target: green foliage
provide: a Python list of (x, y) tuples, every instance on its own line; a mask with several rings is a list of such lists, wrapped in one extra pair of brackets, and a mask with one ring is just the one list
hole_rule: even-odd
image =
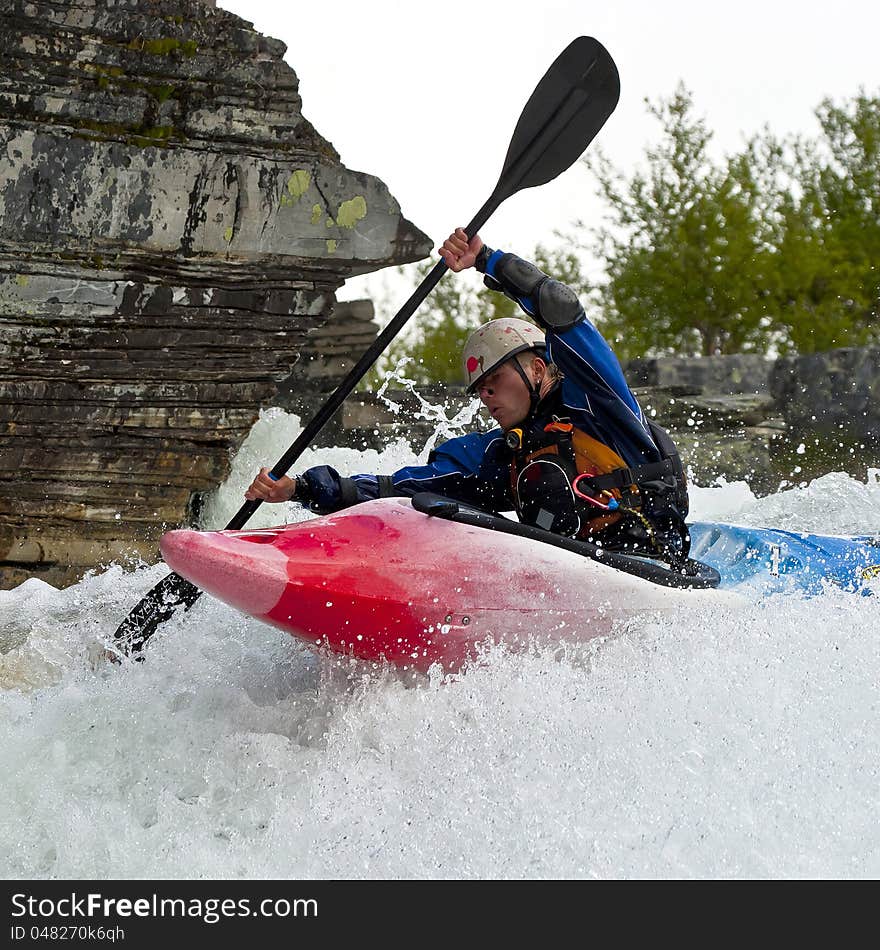
[(749, 152), (716, 165), (707, 151), (711, 136), (704, 121), (693, 116), (691, 96), (681, 85), (670, 100), (648, 108), (664, 127), (659, 144), (647, 150), (648, 170), (624, 179), (600, 153), (588, 162), (610, 207), (611, 224), (596, 231), (593, 246), (606, 260), (607, 278), (599, 290), (603, 331), (622, 357), (656, 354), (708, 355), (764, 349), (775, 327), (765, 279), (774, 266), (762, 212), (762, 197)]
[(744, 151), (717, 162), (707, 150), (711, 136), (704, 122), (694, 116), (691, 95), (681, 85), (672, 98), (648, 109), (662, 124), (660, 144), (647, 151), (648, 171), (625, 178), (600, 155), (587, 161), (609, 206), (609, 223), (583, 242), (590, 251), (605, 258), (607, 276), (597, 296), (603, 316), (602, 329), (621, 357), (661, 354), (706, 355), (768, 350), (805, 352), (866, 343), (878, 339), (877, 313), (880, 284), (875, 263), (880, 251), (880, 155), (880, 100), (861, 95), (849, 106), (839, 107), (826, 100), (817, 112), (823, 134), (819, 142), (779, 142), (768, 131), (749, 142)]
[(798, 200), (787, 195), (780, 203), (783, 223), (779, 252), (778, 294), (793, 348), (803, 353), (845, 346), (863, 345), (880, 341), (880, 98), (869, 98), (863, 92), (851, 102), (838, 107), (827, 99), (817, 111), (823, 137), (816, 143), (798, 143), (792, 171), (802, 190)]

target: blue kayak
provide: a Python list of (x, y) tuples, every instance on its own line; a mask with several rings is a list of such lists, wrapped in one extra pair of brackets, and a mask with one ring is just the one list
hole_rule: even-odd
[(848, 590), (872, 593), (871, 579), (880, 577), (880, 537), (840, 537), (699, 521), (689, 525), (692, 540), (689, 559), (682, 569), (673, 570), (657, 561), (648, 558), (607, 551), (588, 541), (570, 539), (539, 528), (475, 509), (451, 499), (426, 493), (413, 496), (412, 504), (415, 509), (428, 515), (525, 538), (579, 554), (655, 584), (679, 588), (732, 588), (748, 584), (765, 593), (796, 590), (809, 593), (821, 593), (825, 584), (830, 583)]
[(872, 592), (869, 580), (880, 577), (880, 536), (840, 537), (707, 522), (697, 522), (689, 526), (692, 540), (690, 556), (718, 571), (721, 577), (720, 588), (730, 588), (749, 583), (759, 585), (764, 592), (800, 590), (809, 593), (821, 593), (828, 582), (845, 589), (868, 594)]

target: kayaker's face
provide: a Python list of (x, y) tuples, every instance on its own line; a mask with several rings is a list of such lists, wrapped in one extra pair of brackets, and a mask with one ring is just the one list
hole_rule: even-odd
[[(505, 431), (515, 426), (525, 420), (531, 408), (530, 394), (521, 376), (508, 361), (486, 376), (476, 389), (478, 396), (498, 425)], [(535, 382), (535, 372), (533, 364), (523, 368), (531, 380)]]

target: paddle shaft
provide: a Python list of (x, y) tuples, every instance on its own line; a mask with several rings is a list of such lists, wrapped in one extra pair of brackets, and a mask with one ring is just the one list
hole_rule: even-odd
[[(426, 276), (411, 296), (311, 420), (269, 473), (276, 480), (284, 476), (351, 393), (448, 270), (447, 264), (441, 260)], [(552, 142), (587, 100), (588, 93), (577, 88), (559, 104), (527, 147), (502, 174), (494, 192), (464, 230), (470, 240), (478, 232), (502, 202), (514, 192), (519, 181), (529, 172), (545, 151), (548, 142)], [(227, 525), (226, 530), (235, 530), (243, 527), (263, 502), (260, 498), (244, 503)]]

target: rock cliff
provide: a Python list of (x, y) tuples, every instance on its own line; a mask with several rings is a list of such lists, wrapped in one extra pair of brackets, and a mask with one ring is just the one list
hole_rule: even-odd
[[(153, 560), (163, 526), (181, 523), (193, 493), (217, 486), (227, 471), (229, 455), (292, 368), (329, 321), (337, 347), (345, 347), (347, 327), (334, 322), (335, 292), (349, 276), (424, 257), (431, 248), (427, 237), (402, 217), (398, 204), (378, 178), (345, 168), (335, 150), (303, 116), (296, 73), (283, 61), (284, 43), (258, 34), (250, 23), (199, 0), (0, 0), (0, 566), (4, 588), (36, 573), (55, 585), (75, 579), (84, 569), (130, 554)], [(353, 338), (360, 345), (364, 322), (354, 313)], [(340, 369), (337, 359), (321, 379), (324, 387)]]

